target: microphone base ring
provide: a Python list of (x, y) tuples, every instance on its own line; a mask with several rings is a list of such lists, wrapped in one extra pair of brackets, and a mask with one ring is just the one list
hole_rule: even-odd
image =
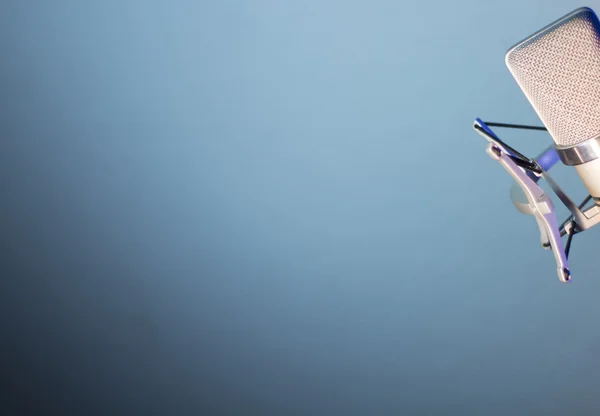
[(584, 141), (576, 145), (570, 146), (561, 146), (555, 145), (555, 148), (559, 157), (563, 163), (568, 166), (574, 166), (583, 164), (594, 160), (600, 158), (600, 136), (595, 137)]

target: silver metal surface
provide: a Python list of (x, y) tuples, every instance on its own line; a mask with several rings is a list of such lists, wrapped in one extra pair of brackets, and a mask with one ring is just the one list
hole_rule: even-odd
[(574, 220), (578, 230), (582, 231), (592, 227), (600, 222), (600, 215), (598, 215), (600, 210), (597, 206), (593, 206), (584, 212), (572, 201), (554, 180), (546, 171), (542, 171), (542, 177), (551, 187), (554, 192), (570, 212)]
[[(556, 145), (564, 148), (576, 145), (600, 136), (600, 21), (591, 9), (584, 7), (575, 10), (547, 26), (513, 46), (506, 54), (506, 63), (510, 71), (553, 138)], [(596, 156), (596, 152), (586, 148), (562, 152), (562, 156), (571, 163), (580, 163), (584, 159)]]
[(576, 145), (567, 147), (555, 146), (555, 148), (561, 160), (565, 165), (572, 166), (579, 165), (596, 159), (600, 157), (600, 135), (592, 139), (587, 140)]
[(487, 152), (494, 160), (498, 161), (515, 180), (520, 187), (525, 197), (528, 202), (529, 210), (536, 218), (540, 231), (542, 245), (545, 246), (549, 245), (553, 252), (557, 266), (557, 272), (561, 282), (567, 282), (571, 280), (571, 276), (556, 217), (554, 206), (548, 195), (519, 167), (515, 163), (501, 146), (495, 143), (489, 143), (487, 146)]
[(599, 223), (600, 223), (600, 212), (600, 208), (598, 205), (594, 205), (584, 211), (584, 214), (589, 221), (588, 224), (588, 228)]

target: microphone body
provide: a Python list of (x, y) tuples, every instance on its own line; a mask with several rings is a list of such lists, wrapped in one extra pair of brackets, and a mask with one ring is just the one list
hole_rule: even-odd
[(508, 68), (552, 137), (557, 154), (565, 165), (574, 166), (596, 204), (600, 204), (600, 21), (594, 12), (585, 6), (566, 15), (518, 43), (509, 49), (505, 58)]
[(588, 191), (594, 200), (596, 204), (600, 204), (600, 159), (595, 159), (595, 160), (575, 166), (578, 173)]

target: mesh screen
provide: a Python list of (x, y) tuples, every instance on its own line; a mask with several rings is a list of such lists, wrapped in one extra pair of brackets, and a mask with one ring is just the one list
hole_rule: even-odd
[(511, 72), (554, 139), (555, 143), (560, 146), (572, 146), (600, 135), (600, 23), (594, 12), (586, 8), (581, 8), (571, 13), (518, 44), (507, 53), (506, 62)]

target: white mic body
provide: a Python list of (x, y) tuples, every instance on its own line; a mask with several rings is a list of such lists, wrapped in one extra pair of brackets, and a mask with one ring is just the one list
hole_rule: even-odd
[(593, 197), (597, 204), (600, 203), (600, 158), (575, 166), (578, 173), (589, 193)]
[(566, 165), (575, 167), (584, 184), (595, 201), (600, 205), (600, 21), (591, 9), (584, 7), (575, 10), (547, 26), (510, 48), (506, 55), (506, 63), (510, 71), (552, 137), (558, 154), (562, 162)]

